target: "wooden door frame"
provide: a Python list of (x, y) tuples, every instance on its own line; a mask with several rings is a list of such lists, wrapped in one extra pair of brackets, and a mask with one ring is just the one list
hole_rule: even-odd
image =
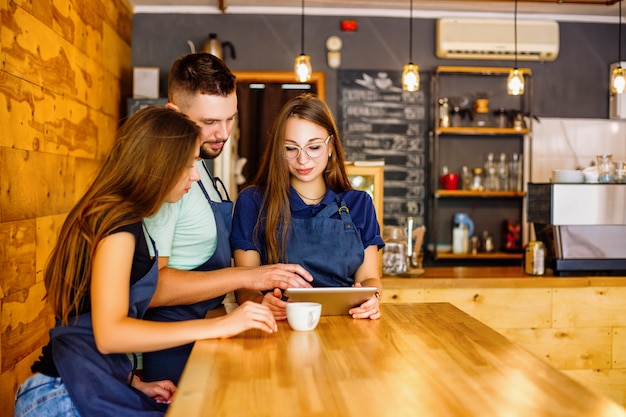
[[(236, 155), (237, 141), (230, 139), (219, 158), (213, 159), (214, 169), (213, 167), (214, 175), (222, 179), (233, 201), (237, 194), (237, 187), (235, 183), (235, 164), (233, 156)], [(232, 71), (236, 78), (236, 82), (280, 83), (298, 84), (294, 77), (294, 73), (290, 71)], [(317, 94), (320, 99), (325, 100), (325, 73), (321, 72), (313, 72), (310, 81), (302, 84), (312, 84), (316, 85)]]
[[(233, 73), (236, 77), (237, 82), (261, 82), (259, 83), (267, 82), (278, 83), (276, 82), (298, 84), (299, 82), (295, 81), (293, 72), (289, 71), (233, 71)], [(310, 81), (301, 84), (315, 84), (317, 87), (317, 95), (323, 100), (325, 100), (325, 72), (313, 72)]]

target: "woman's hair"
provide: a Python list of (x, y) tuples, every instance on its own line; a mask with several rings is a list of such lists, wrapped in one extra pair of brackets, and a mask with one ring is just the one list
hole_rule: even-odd
[(70, 315), (78, 315), (81, 306), (89, 302), (85, 298), (89, 291), (91, 282), (92, 262), (96, 249), (101, 240), (119, 228), (139, 221), (156, 213), (168, 194), (179, 181), (199, 145), (199, 127), (182, 113), (163, 107), (147, 107), (132, 115), (121, 127), (109, 153), (100, 167), (93, 182), (80, 200), (69, 213), (61, 229), (57, 243), (51, 254), (44, 276), (47, 292), (47, 298), (57, 317), (66, 325)]
[(191, 105), (192, 99), (198, 94), (214, 95), (226, 97), (235, 92), (235, 76), (225, 64), (224, 62), (214, 55), (207, 53), (192, 53), (180, 57), (174, 61), (170, 68), (168, 75), (168, 98), (169, 102), (174, 103), (185, 113)]
[[(296, 118), (309, 121), (323, 128), (331, 137), (328, 144), (332, 146), (333, 151), (323, 175), (326, 186), (335, 192), (339, 193), (352, 188), (344, 166), (345, 162), (344, 152), (333, 116), (329, 108), (323, 101), (313, 94), (302, 94), (290, 100), (283, 106), (275, 119), (270, 137), (260, 167), (253, 184), (262, 191), (263, 197), (262, 207), (256, 224), (255, 233), (259, 230), (260, 224), (264, 219), (266, 224), (265, 242), (268, 263), (287, 262), (285, 244), (288, 236), (291, 219), (289, 199), (290, 176), (287, 161), (285, 157), (285, 127), (289, 119)], [(258, 232), (253, 235), (258, 236)]]

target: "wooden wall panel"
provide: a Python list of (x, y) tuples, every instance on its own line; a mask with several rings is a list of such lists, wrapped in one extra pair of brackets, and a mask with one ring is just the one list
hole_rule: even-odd
[(604, 288), (594, 287), (587, 288), (563, 288), (554, 290), (554, 308), (553, 327), (596, 327), (604, 323), (610, 322), (615, 326), (626, 326), (626, 287), (608, 287)]
[(57, 0), (46, 2), (27, 0), (0, 0), (0, 125), (3, 131), (0, 140), (0, 416), (13, 415), (13, 400), (17, 386), (30, 375), (30, 366), (40, 353), (41, 348), (48, 340), (48, 330), (53, 325), (52, 315), (44, 301), (43, 270), (66, 214), (85, 190), (102, 158), (109, 150), (125, 107), (125, 99), (131, 95), (131, 39), (132, 9), (126, 0)]
[(74, 185), (75, 172), (74, 167), (74, 158), (36, 152), (2, 148), (0, 152), (0, 217), (3, 222), (19, 220), (62, 213), (69, 211), (75, 202)]
[(413, 302), (424, 302), (425, 290), (420, 288), (414, 289), (404, 289), (400, 290), (390, 289), (389, 290), (383, 289), (382, 297), (380, 302), (392, 302), (396, 303)]
[(107, 124), (96, 123), (97, 119), (102, 119), (97, 114), (82, 104), (65, 96), (18, 79), (6, 73), (0, 72), (0, 104), (0, 108), (5, 108), (10, 111), (0, 113), (0, 122), (4, 129), (4, 133), (0, 138), (0, 146), (64, 155), (78, 156), (88, 158), (95, 158), (98, 154), (98, 142)]
[(536, 288), (521, 290), (513, 288), (482, 288), (478, 289), (426, 289), (424, 300), (428, 302), (439, 301), (447, 301), (491, 327), (496, 328), (545, 328), (550, 327), (552, 310), (551, 309), (552, 298), (551, 289)]
[(27, 289), (35, 284), (36, 278), (35, 262), (36, 254), (36, 232), (34, 219), (0, 223), (0, 269), (2, 276), (0, 283), (0, 295), (3, 297)]
[(574, 379), (578, 381), (582, 384), (612, 399), (621, 405), (626, 405), (626, 371), (622, 369), (621, 370), (611, 369), (600, 369), (598, 370), (564, 370), (563, 372)]
[(612, 328), (597, 328), (529, 329), (496, 329), (512, 341), (524, 347), (550, 363), (560, 369), (590, 369), (611, 368)]
[(58, 215), (41, 217), (36, 219), (36, 252), (35, 256), (36, 260), (35, 268), (36, 272), (36, 282), (43, 282), (43, 274), (44, 268), (53, 249), (58, 239), (57, 239), (59, 232), (66, 217), (66, 213)]
[(2, 356), (1, 370), (3, 374), (33, 352), (39, 350), (48, 340), (48, 332), (54, 321), (48, 306), (44, 301), (45, 289), (43, 282), (38, 282), (28, 289), (17, 292), (4, 297), (2, 301), (2, 313), (1, 342)]
[(613, 344), (612, 348), (613, 360), (613, 368), (626, 368), (626, 327), (614, 327), (613, 330)]

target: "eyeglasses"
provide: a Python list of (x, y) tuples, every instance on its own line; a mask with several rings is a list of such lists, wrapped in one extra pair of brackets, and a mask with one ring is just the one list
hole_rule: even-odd
[(324, 142), (314, 142), (302, 147), (295, 145), (285, 145), (285, 158), (289, 160), (294, 160), (300, 157), (302, 150), (308, 158), (312, 159), (316, 159), (320, 157), (325, 153), (327, 145), (332, 135), (329, 135)]

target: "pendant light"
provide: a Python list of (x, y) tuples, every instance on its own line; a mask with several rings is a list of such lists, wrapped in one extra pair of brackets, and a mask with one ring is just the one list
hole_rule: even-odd
[(409, 64), (404, 65), (402, 75), (402, 89), (405, 91), (418, 91), (420, 84), (419, 69), (418, 65), (413, 64), (412, 60), (413, 20), (413, 0), (410, 1), (409, 38)]
[(611, 94), (620, 94), (624, 92), (626, 88), (626, 70), (621, 67), (621, 38), (622, 16), (622, 12), (621, 8), (622, 4), (622, 0), (619, 0), (619, 14), (618, 37), (618, 60), (617, 67), (614, 68), (611, 73)]
[(508, 94), (516, 96), (524, 94), (524, 78), (522, 72), (518, 68), (517, 55), (518, 57), (517, 42), (517, 0), (515, 0), (514, 21), (514, 35), (515, 55), (514, 68), (510, 72), (507, 81), (507, 90)]
[(304, 37), (305, 33), (304, 28), (304, 0), (302, 0), (301, 27), (301, 54), (297, 56), (296, 55), (294, 69), (296, 80), (300, 82), (306, 82), (311, 79), (312, 71), (310, 57), (304, 53)]

